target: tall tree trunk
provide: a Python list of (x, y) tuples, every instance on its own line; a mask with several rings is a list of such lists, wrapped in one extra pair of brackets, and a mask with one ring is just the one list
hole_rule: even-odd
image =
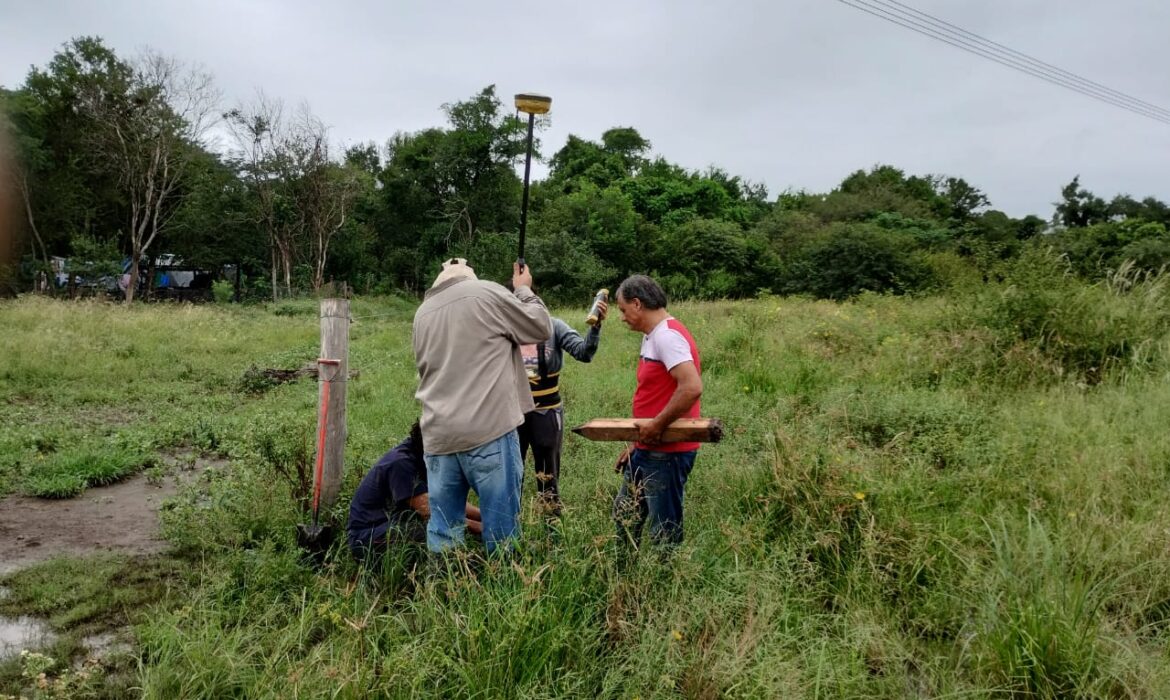
[(273, 241), (270, 251), (271, 265), (271, 290), (273, 302), (278, 301), (278, 259), (275, 241)]
[[(51, 276), (52, 271), (47, 249), (36, 225), (34, 214), (31, 204), (31, 198), (27, 178), (23, 174), (19, 176), (19, 186), (25, 206), (27, 220), (34, 239), (34, 251), (39, 248), (40, 259), (43, 265), (44, 274)], [(54, 286), (50, 283), (47, 289), (52, 290)]]
[(322, 233), (318, 231), (316, 257), (314, 261), (313, 288), (314, 292), (319, 292), (324, 283), (324, 273), (327, 259), (328, 245), (328, 238)]
[(131, 217), (130, 238), (131, 258), (130, 277), (124, 293), (124, 300), (128, 305), (134, 301), (139, 279), (139, 262), (144, 252), (144, 230), (147, 224), (146, 214), (137, 201), (132, 199), (131, 206)]
[(138, 250), (133, 250), (132, 257), (129, 273), (129, 280), (125, 292), (125, 300), (128, 305), (134, 301), (136, 291), (140, 275), (140, 269), (139, 262), (141, 254)]
[(291, 245), (287, 241), (281, 248), (282, 265), (284, 277), (285, 291), (286, 297), (292, 297), (291, 284), (291, 273), (293, 265)]

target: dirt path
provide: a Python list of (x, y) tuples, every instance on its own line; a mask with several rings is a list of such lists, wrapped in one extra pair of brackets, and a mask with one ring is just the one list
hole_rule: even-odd
[(163, 551), (167, 543), (160, 538), (158, 512), (164, 499), (176, 493), (181, 482), (188, 481), (208, 466), (224, 466), (220, 460), (200, 460), (193, 470), (182, 472), (182, 476), (168, 475), (159, 483), (151, 484), (143, 473), (113, 485), (89, 489), (73, 499), (51, 500), (22, 496), (10, 496), (0, 501), (0, 576), (58, 556), (84, 556), (105, 552), (125, 554), (148, 554)]

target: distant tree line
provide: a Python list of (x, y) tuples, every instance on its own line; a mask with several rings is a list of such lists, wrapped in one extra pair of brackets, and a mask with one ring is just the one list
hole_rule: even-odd
[[(260, 93), (251, 103), (225, 106), (210, 75), (152, 51), (124, 60), (96, 37), (71, 39), (44, 67), (33, 68), (21, 86), (0, 90), (4, 124), (21, 164), (16, 187), (27, 243), (19, 273), (26, 289), (55, 256), (76, 259), (75, 266), (131, 275), (124, 297), (133, 300), (142, 263), (166, 252), (209, 270), (238, 264), (250, 298), (280, 299), (339, 281), (365, 293), (421, 293), (444, 257), (465, 256), (488, 276), (503, 277), (516, 252), (521, 186), (516, 167), (524, 151), (525, 128), (490, 86), (467, 99), (442, 105), (447, 124), (339, 150), (307, 105), (294, 110)], [(1152, 197), (1103, 200), (1074, 180), (1062, 189), (1052, 217), (1013, 218), (993, 208), (985, 193), (959, 177), (909, 175), (887, 164), (852, 173), (829, 193), (785, 192), (772, 199), (765, 188), (716, 168), (693, 172), (652, 154), (651, 143), (632, 127), (614, 127), (593, 140), (574, 136), (548, 157), (549, 176), (533, 185), (527, 253), (542, 294), (557, 300), (579, 300), (635, 271), (651, 273), (676, 297), (719, 298), (773, 293), (845, 298), (863, 291), (913, 293), (992, 275), (998, 262), (1015, 258), (1030, 246), (1047, 246), (1066, 258), (1073, 271), (1093, 280), (1129, 261), (1138, 268), (1156, 270), (1170, 262), (1170, 206)]]

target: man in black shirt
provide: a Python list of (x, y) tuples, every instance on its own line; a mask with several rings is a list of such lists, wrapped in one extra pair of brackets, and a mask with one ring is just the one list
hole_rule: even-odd
[[(426, 543), (426, 522), (430, 515), (426, 468), (423, 456), (423, 445), (419, 425), (416, 421), (405, 440), (380, 458), (363, 478), (352, 499), (347, 527), (348, 542), (352, 553), (358, 560), (382, 556), (390, 546), (414, 543)], [(482, 533), (481, 513), (474, 505), (466, 504), (466, 528), (476, 536)]]

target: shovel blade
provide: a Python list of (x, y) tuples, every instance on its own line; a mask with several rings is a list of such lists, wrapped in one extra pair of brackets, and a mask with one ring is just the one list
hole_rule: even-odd
[(311, 562), (318, 565), (322, 564), (326, 554), (330, 548), (335, 538), (335, 532), (333, 526), (325, 525), (297, 524), (297, 543)]

